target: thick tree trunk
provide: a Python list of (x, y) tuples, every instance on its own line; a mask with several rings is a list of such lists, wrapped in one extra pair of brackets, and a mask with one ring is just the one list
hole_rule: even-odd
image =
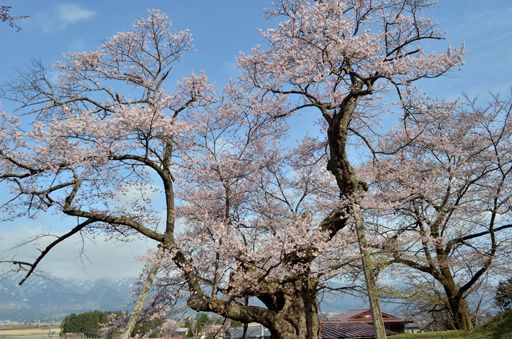
[(321, 339), (320, 326), (320, 322), (318, 313), (317, 296), (317, 281), (314, 279), (304, 278), (304, 280), (288, 283), (283, 286), (282, 292), (276, 295), (262, 296), (259, 298), (274, 314), (264, 325), (268, 327), (271, 333), (271, 338), (276, 339)]
[(286, 283), (273, 293), (258, 296), (258, 298), (266, 307), (242, 305), (242, 303), (230, 302), (208, 297), (200, 292), (192, 295), (188, 301), (188, 305), (196, 311), (213, 312), (234, 320), (245, 322), (257, 322), (268, 328), (273, 339), (321, 339), (321, 328), (316, 298), (317, 294), (317, 281), (306, 277), (302, 280)]
[(457, 329), (469, 330), (474, 329), (474, 325), (472, 320), (470, 311), (466, 301), (464, 298), (460, 298), (456, 303), (456, 307), (452, 307), (452, 313), (454, 317), (455, 321), (457, 325)]
[[(441, 265), (440, 271), (442, 275), (437, 279), (443, 286), (447, 297), (448, 305), (453, 327), (454, 329), (469, 330), (473, 329), (474, 325), (472, 320), (470, 311), (467, 303), (455, 281), (453, 276), (448, 266), (446, 265)], [(448, 259), (444, 252), (441, 252), (438, 248), (437, 253), (442, 262), (447, 262)]]
[(469, 330), (474, 329), (474, 325), (472, 320), (470, 311), (466, 300), (462, 297), (453, 296), (449, 295), (448, 298), (448, 304), (453, 326), (454, 329), (463, 330)]
[(321, 339), (321, 329), (316, 300), (316, 291), (312, 292), (303, 290), (302, 295), (290, 296), (289, 304), (284, 312), (280, 312), (276, 320), (269, 329), (270, 330), (272, 339)]
[(459, 289), (455, 282), (451, 273), (447, 268), (441, 271), (443, 272), (442, 278), (440, 281), (442, 284), (446, 294), (447, 298), (449, 311), (452, 321), (452, 325), (454, 329), (466, 330), (470, 330), (474, 328), (473, 322), (471, 318), (471, 314), (467, 303), (465, 299), (461, 294)]

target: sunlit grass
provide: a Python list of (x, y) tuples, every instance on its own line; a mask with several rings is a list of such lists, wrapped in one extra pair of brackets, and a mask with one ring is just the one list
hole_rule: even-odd
[(0, 339), (17, 338), (29, 338), (33, 339), (38, 338), (48, 338), (49, 329), (52, 333), (52, 338), (59, 338), (59, 336), (61, 329), (57, 327), (47, 328), (49, 327), (41, 327), (37, 328), (1, 329), (0, 332)]
[(424, 333), (412, 334), (406, 334), (395, 336), (392, 338), (403, 339), (457, 339), (461, 338), (480, 339), (508, 339), (512, 338), (512, 310), (508, 310), (497, 315), (487, 323), (480, 328), (473, 331), (448, 331)]

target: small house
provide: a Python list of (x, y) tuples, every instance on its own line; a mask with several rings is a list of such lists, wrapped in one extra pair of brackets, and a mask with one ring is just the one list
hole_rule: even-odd
[[(373, 338), (375, 331), (370, 309), (360, 309), (339, 313), (329, 317), (322, 322), (323, 328), (323, 338)], [(390, 333), (388, 335), (404, 333), (406, 324), (410, 324), (414, 321), (406, 319), (387, 313), (382, 312), (385, 329)], [(334, 331), (340, 334), (339, 336), (326, 336), (328, 331)]]

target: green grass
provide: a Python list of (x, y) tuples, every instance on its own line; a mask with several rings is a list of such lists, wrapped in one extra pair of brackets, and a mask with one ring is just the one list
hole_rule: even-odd
[(492, 334), (492, 338), (503, 339), (512, 338), (512, 309), (503, 312), (497, 315), (487, 323), (477, 330), (476, 332), (483, 332), (487, 333)]
[(477, 339), (508, 339), (512, 338), (512, 310), (507, 310), (497, 315), (481, 327), (472, 331), (448, 331), (424, 333), (412, 334), (405, 334), (391, 337), (398, 339), (460, 339), (464, 338)]
[(469, 336), (466, 331), (442, 331), (438, 332), (432, 332), (412, 334), (404, 334), (391, 337), (398, 339), (398, 338), (403, 339), (451, 339), (468, 338)]

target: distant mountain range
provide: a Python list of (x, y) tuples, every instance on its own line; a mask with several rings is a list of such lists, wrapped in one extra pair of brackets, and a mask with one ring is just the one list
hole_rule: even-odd
[[(127, 302), (131, 300), (131, 292), (136, 279), (132, 278), (126, 278), (114, 280), (102, 279), (91, 281), (82, 281), (44, 278), (37, 276), (31, 276), (22, 286), (18, 286), (19, 279), (11, 278), (0, 279), (0, 321), (26, 321), (30, 322), (43, 321), (60, 321), (67, 315), (73, 313), (80, 313), (95, 310), (128, 310), (129, 306)], [(321, 303), (322, 311), (328, 313), (354, 309), (365, 308), (365, 304), (361, 299), (348, 295), (331, 295), (323, 296)]]
[(22, 286), (18, 286), (19, 279), (12, 278), (0, 279), (0, 321), (56, 321), (60, 320), (70, 313), (79, 313), (94, 310), (124, 310), (128, 308), (127, 303), (130, 299), (130, 294), (135, 280), (131, 278), (112, 280), (102, 279), (93, 281), (81, 282), (70, 280), (44, 278), (32, 275)]

